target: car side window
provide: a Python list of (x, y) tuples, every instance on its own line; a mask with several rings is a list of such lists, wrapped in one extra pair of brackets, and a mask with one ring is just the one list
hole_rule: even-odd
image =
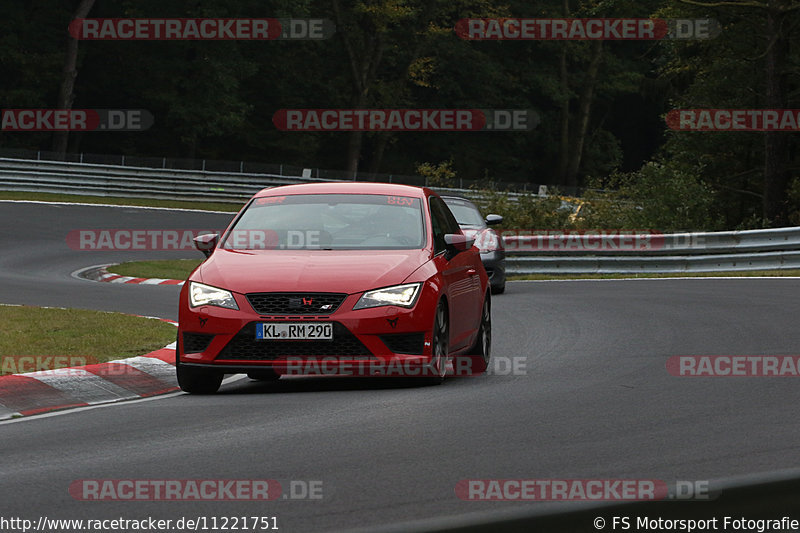
[(445, 215), (446, 211), (442, 209), (443, 205), (443, 201), (437, 197), (431, 196), (429, 199), (430, 213), (433, 230), (434, 254), (438, 254), (446, 250), (446, 243), (444, 237), (448, 232), (449, 221)]
[(455, 217), (450, 209), (445, 202), (440, 200), (441, 207), (444, 215), (447, 221), (446, 232), (452, 234), (457, 234), (461, 233), (461, 229)]

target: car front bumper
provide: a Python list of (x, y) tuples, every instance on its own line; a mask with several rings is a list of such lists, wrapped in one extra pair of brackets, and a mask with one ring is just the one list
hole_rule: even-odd
[(481, 260), (489, 278), (489, 282), (492, 287), (496, 287), (503, 286), (506, 280), (506, 252), (499, 249), (498, 251), (486, 252), (481, 253)]
[[(292, 315), (270, 316), (257, 314), (244, 294), (234, 294), (239, 310), (207, 306), (192, 308), (182, 303), (179, 313), (179, 327), (177, 348), (178, 360), (183, 365), (214, 369), (224, 373), (242, 373), (268, 368), (282, 374), (322, 374), (373, 375), (400, 370), (414, 376), (415, 368), (424, 368), (431, 363), (432, 329), (438, 294), (426, 283), (413, 309), (391, 306), (352, 310), (362, 293), (348, 295), (337, 309), (329, 315)], [(333, 340), (257, 340), (254, 335), (258, 323), (292, 323), (333, 322)], [(182, 291), (181, 302), (187, 302), (186, 294)]]

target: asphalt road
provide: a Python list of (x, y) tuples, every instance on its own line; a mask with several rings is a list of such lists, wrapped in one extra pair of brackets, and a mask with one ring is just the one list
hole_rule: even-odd
[[(774, 471), (797, 467), (800, 427), (794, 421), (800, 393), (796, 380), (785, 378), (679, 378), (668, 375), (664, 363), (672, 355), (788, 355), (797, 353), (800, 280), (695, 280), (510, 283), (506, 294), (494, 299), (494, 357), (522, 357), (524, 373), (447, 380), (442, 386), (414, 388), (387, 381), (302, 378), (269, 384), (240, 380), (224, 385), (220, 394), (208, 397), (177, 394), (155, 399), (0, 424), (0, 516), (67, 518), (177, 518), (204, 516), (276, 516), (283, 532), (325, 531), (383, 526), (414, 519), (547, 508), (557, 504), (460, 501), (453, 491), (458, 480), (499, 478), (608, 479), (710, 480), (743, 474)], [(177, 290), (173, 287), (94, 284), (72, 278), (69, 273), (83, 266), (129, 259), (128, 254), (72, 251), (63, 240), (68, 230), (95, 227), (192, 228), (224, 223), (227, 216), (130, 209), (0, 203), (0, 298), (1, 302), (105, 309), (175, 318)], [(79, 479), (277, 479), (287, 488), (290, 481), (322, 481), (322, 499), (309, 501), (239, 502), (80, 502), (69, 496), (68, 485)], [(561, 509), (580, 509), (580, 503), (559, 503)]]
[(204, 213), (189, 211), (174, 211), (136, 208), (0, 202), (0, 303), (71, 307), (115, 311), (177, 319), (177, 303), (178, 287), (96, 283), (75, 279), (70, 273), (89, 266), (136, 260), (159, 259), (202, 259), (201, 253), (195, 250), (179, 251), (82, 250), (71, 247), (67, 240), (71, 231), (90, 230), (199, 230), (225, 229), (235, 213)]

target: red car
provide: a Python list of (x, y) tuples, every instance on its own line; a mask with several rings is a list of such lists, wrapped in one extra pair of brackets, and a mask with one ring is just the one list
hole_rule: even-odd
[(430, 189), (399, 185), (367, 183), (328, 183), (284, 186), (262, 190), (249, 201), (219, 238), (214, 234), (197, 237), (196, 244), (208, 257), (187, 279), (180, 296), (177, 366), (178, 383), (185, 392), (212, 393), (218, 390), (224, 374), (247, 373), (252, 379), (277, 379), (282, 375), (417, 376), (422, 382), (441, 383), (449, 367), (460, 374), (481, 374), (489, 363), (491, 341), (491, 307), (489, 282), (478, 250), (462, 232), (444, 201)]

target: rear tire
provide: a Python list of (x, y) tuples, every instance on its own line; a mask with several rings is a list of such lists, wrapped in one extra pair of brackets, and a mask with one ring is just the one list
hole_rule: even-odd
[(503, 283), (499, 285), (495, 286), (492, 286), (491, 291), (492, 294), (502, 294), (505, 292), (505, 288), (506, 284), (504, 280)]

